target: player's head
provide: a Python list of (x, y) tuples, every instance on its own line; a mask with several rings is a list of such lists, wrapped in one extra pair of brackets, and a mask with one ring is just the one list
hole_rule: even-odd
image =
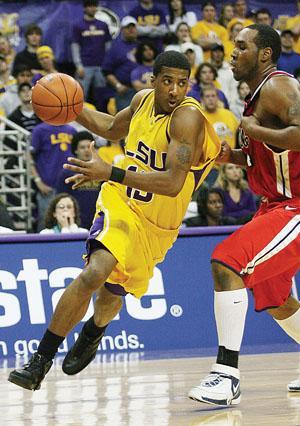
[(268, 67), (276, 64), (281, 53), (280, 37), (274, 29), (268, 25), (260, 24), (254, 24), (245, 28), (239, 32), (235, 40), (235, 47), (232, 54), (231, 62), (234, 78), (239, 81), (241, 80), (250, 81), (254, 79), (259, 73)]
[(182, 101), (186, 95), (190, 73), (190, 65), (188, 60), (184, 54), (174, 51), (168, 51), (159, 54), (154, 62), (152, 83), (155, 90), (155, 106), (156, 112), (168, 114), (172, 112)]
[(90, 132), (86, 131), (82, 131), (75, 134), (72, 139), (71, 146), (71, 150), (74, 155), (81, 160), (86, 161), (90, 160), (91, 158), (90, 144), (94, 139), (93, 135)]

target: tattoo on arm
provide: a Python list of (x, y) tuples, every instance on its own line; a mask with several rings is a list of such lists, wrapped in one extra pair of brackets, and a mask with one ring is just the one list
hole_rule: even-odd
[(294, 93), (287, 93), (287, 98), (293, 102), (288, 108), (288, 116), (293, 118), (296, 117), (300, 117), (300, 104), (299, 93)]
[(181, 145), (178, 149), (176, 155), (177, 153), (177, 159), (182, 165), (189, 164), (191, 160), (191, 154), (192, 156), (191, 149), (186, 145)]

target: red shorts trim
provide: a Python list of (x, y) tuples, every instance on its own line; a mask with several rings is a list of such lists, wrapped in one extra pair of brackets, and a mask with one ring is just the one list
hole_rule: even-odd
[(292, 278), (300, 267), (300, 207), (287, 207), (286, 203), (273, 203), (270, 208), (263, 207), (251, 221), (235, 232), (216, 247), (212, 255), (212, 261), (223, 264), (241, 277), (246, 287), (253, 290), (255, 301), (255, 308), (259, 311), (271, 307), (277, 307), (283, 305), (291, 292)]

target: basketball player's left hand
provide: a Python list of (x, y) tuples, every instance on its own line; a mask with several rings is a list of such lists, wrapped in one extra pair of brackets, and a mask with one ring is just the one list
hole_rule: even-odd
[(241, 127), (242, 127), (247, 136), (256, 138), (255, 137), (255, 131), (260, 124), (260, 123), (257, 117), (253, 115), (249, 115), (251, 116), (243, 117), (242, 118), (241, 123)]
[(65, 183), (72, 183), (72, 189), (76, 189), (84, 185), (85, 183), (97, 180), (108, 180), (111, 172), (111, 166), (103, 161), (99, 156), (97, 150), (95, 149), (94, 142), (91, 142), (90, 148), (92, 155), (91, 160), (87, 161), (83, 161), (77, 158), (69, 157), (67, 163), (63, 165), (64, 169), (77, 173), (72, 176), (66, 179)]

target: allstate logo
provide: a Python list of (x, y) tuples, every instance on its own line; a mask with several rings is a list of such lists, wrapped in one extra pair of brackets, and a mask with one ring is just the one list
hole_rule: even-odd
[(103, 7), (99, 7), (97, 12), (96, 13), (95, 18), (106, 23), (108, 25), (110, 33), (113, 38), (117, 37), (120, 31), (120, 20), (117, 14), (115, 13), (111, 10), (107, 8)]
[(249, 139), (247, 135), (245, 134), (244, 130), (240, 127), (238, 130), (238, 142), (240, 147), (243, 148), (247, 148), (249, 145)]

